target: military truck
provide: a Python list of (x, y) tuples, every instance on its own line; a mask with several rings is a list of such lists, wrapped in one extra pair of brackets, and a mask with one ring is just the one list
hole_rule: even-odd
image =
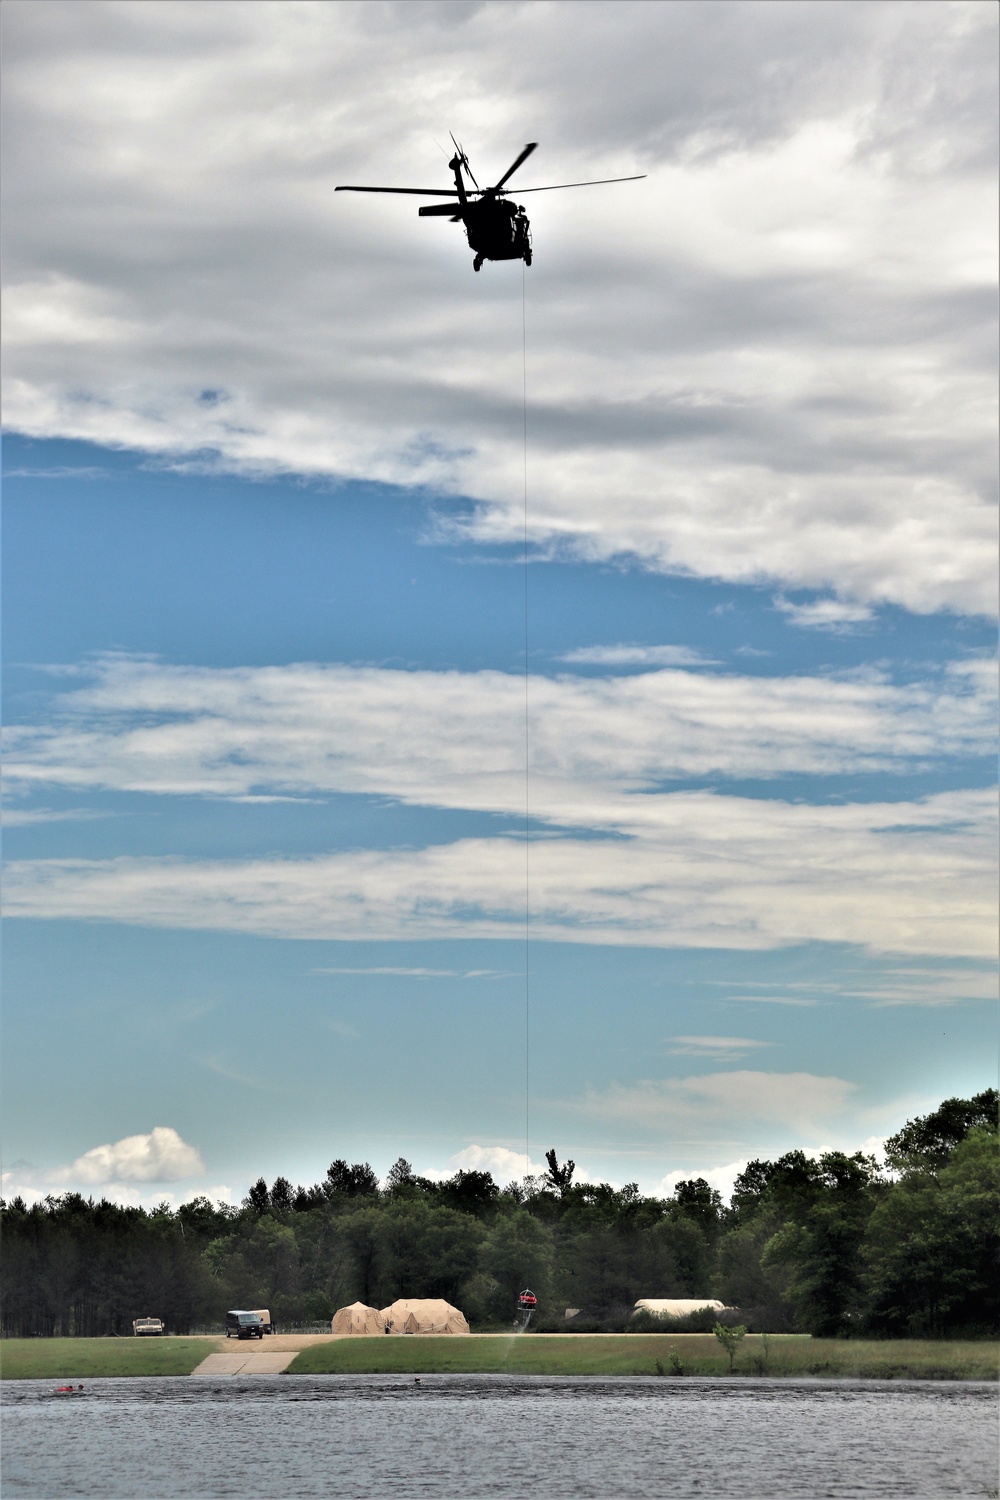
[(165, 1325), (161, 1319), (148, 1317), (133, 1319), (133, 1334), (137, 1336), (160, 1336), (165, 1334)]
[(260, 1318), (263, 1326), (263, 1333), (269, 1335), (275, 1332), (270, 1313), (268, 1309), (256, 1309), (255, 1311)]

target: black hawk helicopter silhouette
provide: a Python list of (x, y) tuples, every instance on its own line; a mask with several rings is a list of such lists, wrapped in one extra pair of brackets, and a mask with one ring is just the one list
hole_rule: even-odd
[[(420, 206), (418, 217), (446, 217), (453, 223), (464, 223), (469, 246), (474, 252), (473, 270), (479, 272), (485, 260), (523, 260), (528, 267), (532, 262), (530, 224), (523, 207), (508, 200), (505, 185), (514, 173), (535, 150), (538, 143), (528, 143), (498, 182), (491, 187), (480, 188), (472, 172), (467, 154), (451, 134), (456, 153), (448, 163), (455, 176), (454, 190), (341, 185), (334, 190), (412, 195), (449, 199), (446, 203)], [(647, 174), (635, 176), (522, 189), (518, 196), (534, 192), (638, 180)], [(465, 176), (469, 177), (472, 187), (466, 187)]]

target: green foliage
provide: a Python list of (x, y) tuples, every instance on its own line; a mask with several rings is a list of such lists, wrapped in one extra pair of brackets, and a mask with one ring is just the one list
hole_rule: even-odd
[(567, 1160), (560, 1168), (555, 1150), (551, 1149), (546, 1152), (546, 1158), (548, 1169), (546, 1176), (546, 1181), (551, 1188), (563, 1195), (569, 1190), (575, 1168), (574, 1160)]
[[(989, 1334), (1000, 1324), (998, 1277), (1000, 1199), (994, 1090), (967, 1100), (948, 1100), (932, 1115), (909, 1122), (891, 1141), (898, 1177), (885, 1179), (868, 1156), (829, 1152), (815, 1160), (797, 1151), (746, 1166), (727, 1211), (704, 1178), (681, 1182), (670, 1200), (643, 1196), (635, 1184), (573, 1183), (574, 1164), (547, 1151), (548, 1173), (501, 1189), (486, 1172), (461, 1171), (443, 1183), (423, 1179), (400, 1157), (381, 1187), (370, 1165), (334, 1159), (322, 1183), (294, 1188), (285, 1177), (253, 1183), (239, 1209), (196, 1198), (176, 1210), (130, 1208), (69, 1194), (27, 1207), (19, 1198), (1, 1207), (5, 1244), (3, 1332), (20, 1337), (127, 1334), (136, 1315), (163, 1316), (172, 1334), (220, 1325), (226, 1308), (267, 1306), (282, 1327), (329, 1319), (337, 1307), (358, 1300), (380, 1308), (400, 1296), (440, 1296), (461, 1307), (478, 1328), (510, 1328), (519, 1291), (529, 1285), (540, 1299), (532, 1330), (663, 1333), (664, 1323), (633, 1311), (638, 1297), (721, 1298), (733, 1311), (718, 1316), (710, 1310), (669, 1325), (670, 1333), (711, 1332), (714, 1322), (777, 1333), (802, 1329), (816, 1336)], [(755, 1357), (775, 1363), (765, 1343)]]
[(981, 1126), (997, 1129), (1000, 1098), (996, 1089), (989, 1089), (967, 1100), (953, 1098), (946, 1100), (933, 1114), (908, 1121), (901, 1131), (887, 1139), (885, 1150), (887, 1161), (898, 1170), (938, 1169), (946, 1165), (952, 1153), (971, 1131)]
[(743, 1325), (727, 1326), (717, 1321), (712, 1331), (714, 1336), (723, 1346), (729, 1358), (730, 1364), (730, 1373), (733, 1372), (735, 1358), (741, 1344), (747, 1333), (747, 1328)]
[(787, 1193), (787, 1183), (779, 1183), (777, 1197), (791, 1215), (767, 1243), (760, 1259), (763, 1272), (783, 1268), (787, 1273), (784, 1296), (796, 1312), (800, 1324), (817, 1336), (835, 1336), (849, 1331), (861, 1317), (861, 1246), (876, 1199), (878, 1179), (875, 1161), (858, 1153), (851, 1157), (837, 1152), (824, 1154), (817, 1163), (809, 1163), (808, 1189), (803, 1191), (799, 1183), (790, 1197)]
[(939, 1335), (954, 1329), (986, 1332), (995, 1328), (1000, 1318), (1000, 1157), (996, 1127), (979, 1126), (951, 1151), (947, 1164), (936, 1172), (924, 1166), (906, 1173), (892, 1188), (870, 1218), (865, 1243), (871, 1326), (884, 1332)]

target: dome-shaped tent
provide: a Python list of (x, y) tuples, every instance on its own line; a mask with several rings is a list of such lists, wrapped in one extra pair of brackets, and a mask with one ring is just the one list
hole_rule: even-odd
[(399, 1299), (388, 1307), (381, 1310), (380, 1316), (384, 1324), (388, 1323), (392, 1334), (430, 1334), (445, 1335), (470, 1334), (469, 1325), (463, 1313), (442, 1299)]
[(633, 1311), (645, 1310), (659, 1317), (684, 1317), (705, 1309), (720, 1311), (729, 1310), (724, 1303), (716, 1299), (705, 1298), (695, 1299), (665, 1299), (643, 1298), (636, 1301)]
[(332, 1333), (336, 1335), (384, 1335), (386, 1320), (378, 1310), (359, 1301), (337, 1310), (331, 1322)]

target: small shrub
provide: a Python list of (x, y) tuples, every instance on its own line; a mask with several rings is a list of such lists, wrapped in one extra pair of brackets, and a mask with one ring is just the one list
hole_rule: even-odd
[(754, 1358), (754, 1365), (759, 1375), (766, 1375), (768, 1371), (770, 1353), (771, 1337), (769, 1333), (762, 1332), (759, 1339), (759, 1353)]
[(725, 1349), (730, 1361), (730, 1373), (733, 1372), (735, 1357), (740, 1344), (746, 1335), (746, 1327), (742, 1325), (727, 1327), (720, 1322), (716, 1322), (713, 1331), (715, 1336)]

